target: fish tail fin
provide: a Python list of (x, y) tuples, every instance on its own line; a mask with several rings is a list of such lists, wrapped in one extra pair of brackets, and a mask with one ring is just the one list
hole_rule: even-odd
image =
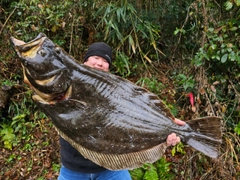
[(221, 118), (217, 117), (205, 117), (201, 118), (195, 119), (188, 121), (187, 122), (187, 123), (191, 128), (194, 131), (188, 139), (186, 139), (186, 143), (188, 144), (197, 150), (212, 158), (217, 158), (219, 154), (220, 148), (222, 141), (222, 122)]

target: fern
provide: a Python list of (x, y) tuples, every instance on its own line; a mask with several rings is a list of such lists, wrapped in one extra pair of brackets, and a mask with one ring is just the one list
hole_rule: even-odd
[(143, 180), (156, 180), (160, 179), (158, 177), (157, 168), (152, 164), (144, 164), (143, 169), (146, 170), (146, 171), (143, 177)]
[(171, 163), (166, 161), (164, 158), (162, 158), (156, 162), (155, 165), (157, 169), (158, 173), (159, 179), (169, 180), (174, 179), (174, 175), (170, 173), (170, 167)]
[(132, 180), (142, 180), (144, 175), (144, 170), (142, 168), (139, 168), (129, 171), (131, 175)]

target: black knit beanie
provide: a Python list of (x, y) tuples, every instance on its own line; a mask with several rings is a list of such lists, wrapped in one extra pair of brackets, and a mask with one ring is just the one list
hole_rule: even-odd
[(84, 62), (88, 60), (87, 59), (91, 56), (99, 56), (105, 59), (106, 59), (109, 64), (110, 67), (112, 63), (112, 48), (110, 46), (103, 42), (96, 42), (89, 46), (89, 47), (86, 53), (84, 58)]

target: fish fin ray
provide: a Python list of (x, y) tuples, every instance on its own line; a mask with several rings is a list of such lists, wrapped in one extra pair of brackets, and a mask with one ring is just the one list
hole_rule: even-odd
[(190, 137), (187, 141), (187, 145), (188, 144), (194, 148), (208, 156), (213, 158), (217, 158), (219, 154), (219, 150), (222, 142), (222, 122), (221, 118), (217, 117), (204, 117), (202, 118), (195, 119), (188, 121), (187, 122), (187, 123), (196, 133), (191, 136)]
[(84, 147), (77, 143), (67, 136), (56, 127), (55, 127), (59, 134), (84, 156), (86, 158), (97, 164), (110, 170), (116, 170), (129, 169), (129, 170), (137, 168), (142, 166), (143, 164), (148, 163), (152, 163), (156, 161), (162, 157), (167, 147), (167, 144), (165, 143), (160, 144), (149, 149), (143, 150), (136, 152), (129, 153), (123, 154), (105, 154), (90, 150)]

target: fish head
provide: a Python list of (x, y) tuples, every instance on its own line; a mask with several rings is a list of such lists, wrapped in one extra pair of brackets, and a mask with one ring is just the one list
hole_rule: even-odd
[(40, 33), (36, 38), (29, 42), (25, 42), (17, 39), (13, 37), (10, 38), (12, 45), (19, 58), (20, 58), (23, 69), (24, 78), (24, 82), (30, 86), (34, 90), (35, 94), (32, 99), (46, 104), (53, 103), (58, 99), (66, 98), (66, 95), (69, 96), (70, 85), (70, 81), (68, 74), (69, 74), (69, 70), (64, 63), (60, 55), (61, 48), (53, 43), (50, 39), (48, 39), (44, 33)]

